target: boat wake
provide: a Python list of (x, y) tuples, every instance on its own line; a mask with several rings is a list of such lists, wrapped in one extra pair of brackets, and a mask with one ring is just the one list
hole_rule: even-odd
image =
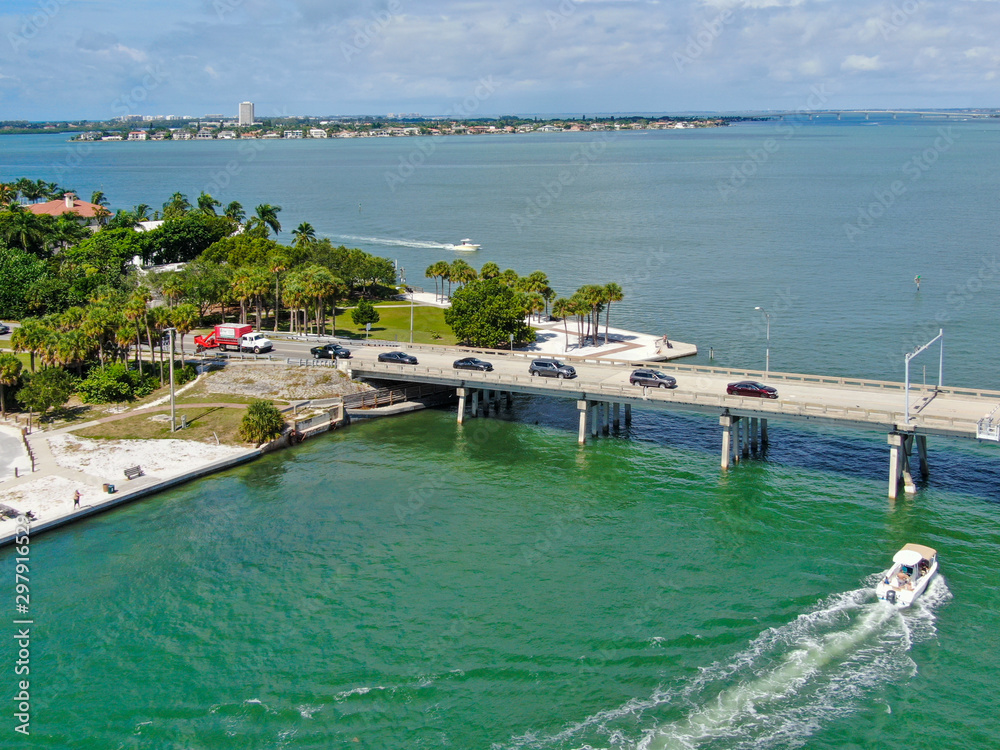
[(625, 750), (720, 750), (801, 747), (824, 724), (857, 711), (860, 702), (886, 684), (905, 680), (915, 674), (916, 665), (907, 653), (914, 644), (934, 637), (934, 610), (951, 596), (943, 579), (938, 575), (915, 605), (903, 611), (873, 599), (872, 586), (828, 597), (815, 609), (782, 626), (766, 630), (729, 661), (704, 668), (698, 676), (673, 689), (658, 688), (650, 697), (593, 715), (553, 736), (541, 737), (533, 735), (516, 738), (508, 748), (559, 748)]
[(438, 250), (451, 250), (455, 249), (456, 245), (452, 243), (444, 243), (412, 240), (349, 235), (331, 235), (331, 239), (348, 243), (363, 243), (386, 246)]

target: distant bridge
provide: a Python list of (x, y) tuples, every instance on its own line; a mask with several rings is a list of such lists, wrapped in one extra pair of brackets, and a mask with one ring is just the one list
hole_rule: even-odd
[[(637, 363), (589, 358), (562, 357), (576, 368), (579, 377), (567, 380), (529, 376), (528, 363), (537, 356), (529, 353), (432, 346), (408, 345), (401, 347), (419, 357), (419, 365), (379, 364), (375, 346), (354, 349), (354, 358), (338, 362), (338, 366), (350, 369), (351, 375), (454, 387), (459, 400), (458, 418), (461, 423), (470, 409), (473, 418), (504, 394), (519, 393), (574, 399), (579, 413), (578, 441), (584, 444), (588, 430), (593, 437), (618, 425), (623, 406), (625, 422), (630, 422), (632, 406), (663, 411), (679, 410), (718, 416), (722, 430), (722, 468), (727, 468), (768, 443), (767, 423), (770, 418), (886, 430), (890, 450), (889, 497), (896, 498), (901, 490), (915, 492), (909, 457), (916, 445), (922, 475), (928, 472), (926, 440), (928, 436), (1000, 441), (1000, 391), (910, 385), (909, 415), (905, 414), (907, 402), (904, 383), (867, 379), (729, 369), (692, 365), (649, 364), (677, 378), (676, 389), (651, 389), (629, 385), (628, 378)], [(777, 387), (779, 398), (773, 400), (726, 395), (726, 384), (738, 380), (760, 380)], [(452, 369), (452, 361), (472, 353), (491, 360), (496, 368), (492, 373)]]

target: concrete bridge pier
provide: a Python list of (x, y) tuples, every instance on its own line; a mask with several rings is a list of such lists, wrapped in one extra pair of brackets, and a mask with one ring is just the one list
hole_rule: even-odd
[(758, 452), (758, 445), (759, 419), (753, 416), (749, 421), (750, 435), (750, 451), (755, 454)]
[(613, 427), (616, 432), (620, 430), (620, 410), (621, 404), (617, 402), (614, 405)]
[(584, 445), (586, 441), (587, 421), (587, 416), (589, 407), (589, 403), (585, 400), (577, 400), (577, 407), (579, 414), (578, 444)]
[(768, 420), (765, 418), (760, 418), (760, 438), (762, 447), (766, 447), (769, 443), (768, 434)]
[(597, 437), (599, 428), (599, 416), (600, 402), (590, 402), (591, 410), (591, 437)]
[(903, 489), (906, 494), (913, 494), (917, 491), (910, 471), (910, 463), (909, 458), (913, 442), (913, 435), (896, 432), (888, 434), (888, 442), (890, 449), (890, 465), (888, 494), (889, 498), (894, 500), (898, 498), (901, 479), (903, 484)]
[(739, 460), (735, 457), (734, 432), (733, 427), (738, 421), (738, 417), (734, 417), (727, 413), (720, 416), (720, 424), (722, 427), (722, 443), (721, 466), (724, 469), (729, 469), (734, 460)]
[(928, 461), (926, 435), (918, 434), (915, 437), (920, 463), (920, 468), (921, 478), (926, 479), (929, 475), (929, 466)]
[(602, 411), (602, 433), (605, 435), (609, 435), (611, 431), (611, 402), (603, 402), (601, 407)]
[(626, 425), (630, 425), (632, 420), (632, 409), (631, 404), (625, 404), (624, 413), (624, 422)]
[(506, 395), (506, 407), (509, 411), (512, 407), (512, 392), (507, 390)]
[(458, 413), (457, 420), (458, 424), (463, 424), (466, 406), (467, 389), (463, 387), (456, 388), (456, 394), (458, 398)]
[(471, 389), (472, 400), (471, 409), (471, 417), (476, 419), (479, 415), (479, 403), (480, 393), (479, 389)]

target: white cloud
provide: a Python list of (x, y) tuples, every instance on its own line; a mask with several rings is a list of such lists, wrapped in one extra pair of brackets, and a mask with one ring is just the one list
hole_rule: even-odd
[(846, 57), (841, 65), (841, 70), (849, 72), (862, 72), (879, 70), (883, 67), (878, 55), (871, 57), (857, 54)]

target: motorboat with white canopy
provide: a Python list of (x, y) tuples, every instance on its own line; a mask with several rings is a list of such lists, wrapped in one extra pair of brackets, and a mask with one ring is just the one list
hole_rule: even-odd
[(876, 587), (876, 593), (879, 599), (899, 607), (908, 607), (925, 590), (938, 570), (937, 552), (932, 548), (923, 545), (908, 543), (893, 556), (893, 566), (882, 575)]

